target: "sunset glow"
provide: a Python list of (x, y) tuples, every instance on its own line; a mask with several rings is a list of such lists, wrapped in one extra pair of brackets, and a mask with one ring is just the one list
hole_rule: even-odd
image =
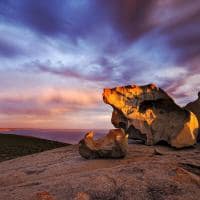
[(0, 127), (27, 128), (99, 128), (104, 129), (113, 127), (110, 122), (112, 109), (103, 102), (102, 96), (103, 88), (110, 88), (121, 85), (139, 85), (154, 83), (168, 92), (180, 105), (184, 105), (190, 101), (195, 99), (200, 88), (200, 25), (200, 0), (194, 0), (131, 0), (71, 0), (65, 1), (47, 0), (39, 1), (23, 0), (19, 1), (1, 0), (0, 6)]

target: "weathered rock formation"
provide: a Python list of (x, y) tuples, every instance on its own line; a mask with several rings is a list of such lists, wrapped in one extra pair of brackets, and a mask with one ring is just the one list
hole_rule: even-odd
[[(199, 91), (197, 100), (194, 101), (187, 104), (184, 108), (193, 112), (196, 116), (198, 120), (200, 126), (200, 93)], [(199, 132), (197, 141), (198, 140), (200, 143), (200, 129)]]
[(148, 145), (152, 145), (156, 144), (161, 141), (165, 141), (172, 146), (178, 148), (195, 145), (198, 132), (198, 121), (195, 115), (191, 112), (178, 106), (168, 94), (161, 89), (157, 87), (153, 84), (142, 86), (132, 85), (121, 87), (111, 88), (104, 89), (103, 96), (104, 102), (112, 106), (113, 107), (112, 122), (115, 127), (124, 129), (126, 133), (128, 133), (130, 138), (143, 140)]
[(94, 134), (92, 131), (87, 133), (84, 138), (79, 143), (79, 151), (80, 155), (87, 159), (100, 158), (121, 158), (125, 156), (127, 151), (126, 149), (127, 147), (127, 138), (123, 130), (121, 129), (113, 129), (109, 131), (109, 132), (106, 136), (100, 139), (94, 140), (93, 138)]

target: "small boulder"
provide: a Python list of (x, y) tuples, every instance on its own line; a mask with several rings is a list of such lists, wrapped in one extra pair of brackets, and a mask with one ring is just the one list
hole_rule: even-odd
[(95, 140), (93, 138), (95, 133), (91, 131), (86, 134), (84, 138), (79, 143), (79, 152), (81, 156), (87, 159), (102, 158), (122, 158), (126, 156), (127, 150), (127, 137), (122, 129), (113, 129), (109, 131), (109, 132), (105, 137)]

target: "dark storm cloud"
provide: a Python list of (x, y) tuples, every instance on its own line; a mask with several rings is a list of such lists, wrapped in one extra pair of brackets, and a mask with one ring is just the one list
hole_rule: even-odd
[[(112, 14), (112, 21), (111, 23), (123, 36), (124, 41), (128, 40), (128, 44), (132, 43), (137, 39), (143, 37), (148, 34), (156, 30), (158, 31), (157, 38), (152, 38), (155, 42), (162, 34), (167, 40), (172, 52), (176, 55), (176, 59), (177, 63), (183, 63), (200, 55), (200, 1), (196, 0), (189, 1), (185, 0), (180, 1), (162, 0), (155, 1), (124, 0), (119, 0), (118, 2), (114, 1), (102, 1), (106, 4), (104, 5), (108, 4)], [(160, 15), (153, 19), (151, 18), (157, 10), (160, 10)], [(165, 17), (162, 15), (165, 15), (166, 20), (160, 20)]]
[(107, 12), (110, 13), (110, 17), (111, 23), (124, 37), (124, 39), (128, 40), (129, 42), (137, 38), (142, 35), (142, 34), (151, 30), (152, 26), (146, 19), (147, 19), (151, 11), (155, 1), (151, 0), (116, 0), (112, 0), (108, 1), (104, 0), (102, 1), (98, 1), (103, 7), (107, 8)]
[[(177, 58), (178, 62), (184, 62), (200, 55), (200, 23), (200, 1), (196, 0), (192, 0), (194, 1), (181, 1), (181, 4), (176, 5), (176, 8), (179, 12), (177, 17), (163, 28), (162, 33), (163, 34), (167, 34), (169, 38), (169, 42), (172, 46), (172, 50), (178, 50), (177, 54)], [(190, 8), (192, 3), (193, 9)], [(182, 14), (181, 12), (182, 9)]]
[[(22, 22), (26, 24), (32, 28), (42, 33), (49, 35), (53, 35), (67, 31), (70, 25), (67, 18), (66, 20), (63, 15), (63, 11), (64, 11), (62, 6), (59, 6), (59, 2), (57, 1), (24, 1), (24, 4), (20, 7), (22, 15), (18, 15), (22, 20)], [(64, 2), (63, 0), (61, 4), (65, 3)]]
[(70, 39), (75, 40), (79, 37), (83, 37), (87, 34), (93, 29), (100, 25), (102, 21), (105, 17), (104, 13), (104, 9), (99, 8), (97, 9), (95, 1), (80, 0), (76, 1), (71, 0), (67, 1), (63, 0), (52, 0), (34, 1), (30, 0), (14, 1), (2, 1), (0, 4), (1, 9), (0, 14), (5, 21), (24, 26), (42, 35), (45, 35), (53, 37), (58, 37), (62, 36), (64, 37), (68, 36)]
[(24, 25), (40, 33), (51, 36), (57, 36), (61, 34), (67, 35), (73, 37), (82, 37), (90, 33), (94, 29), (99, 29), (106, 24), (113, 26), (127, 38), (133, 38), (145, 31), (149, 30), (149, 26), (144, 19), (148, 16), (149, 10), (153, 1), (139, 0), (112, 0), (108, 1), (104, 0), (79, 0), (75, 1), (71, 0), (67, 1), (61, 0), (50, 0), (36, 1), (28, 0), (16, 1), (8, 0), (6, 1), (1, 1), (0, 6), (1, 10), (0, 13), (4, 20), (14, 23)]
[[(67, 42), (71, 41), (72, 42), (77, 41), (78, 38), (96, 38), (90, 43), (95, 43), (107, 37), (107, 33), (98, 35), (99, 30), (103, 30), (107, 25), (113, 29), (113, 37), (117, 40), (117, 36), (121, 35), (121, 40), (118, 47), (120, 49), (122, 45), (128, 46), (137, 39), (154, 30), (159, 30), (160, 35), (165, 35), (168, 39), (168, 41), (174, 51), (177, 55), (177, 61), (185, 61), (190, 59), (194, 56), (198, 56), (200, 52), (199, 46), (200, 38), (199, 28), (200, 20), (200, 2), (197, 0), (190, 1), (184, 0), (180, 1), (160, 0), (96, 0), (80, 0), (76, 1), (72, 0), (67, 1), (61, 0), (51, 0), (35, 1), (31, 0), (17, 1), (0, 1), (0, 16), (6, 21), (15, 25), (17, 24), (31, 29), (42, 36), (49, 36), (59, 38), (64, 42), (63, 38), (68, 38)], [(114, 41), (106, 45), (105, 51), (112, 54), (116, 50), (116, 45), (112, 48), (112, 44), (116, 44), (116, 41)], [(166, 13), (169, 20), (161, 21), (155, 24), (154, 20), (159, 21), (158, 17), (163, 18), (162, 14)], [(152, 20), (151, 16), (160, 9), (160, 16), (158, 16)], [(166, 7), (169, 3), (170, 7)], [(196, 10), (192, 9), (196, 6)], [(194, 6), (191, 8), (191, 4)], [(173, 14), (177, 12), (177, 15)]]
[[(66, 24), (68, 24), (66, 20), (64, 22), (61, 15), (63, 7), (59, 8), (57, 4), (59, 2), (55, 1), (32, 1), (28, 0), (22, 1), (13, 1), (9, 0), (7, 1), (1, 1), (0, 6), (1, 9), (0, 13), (2, 18), (6, 21), (18, 25), (24, 25), (36, 31), (46, 34), (55, 34), (61, 32), (66, 29), (65, 28)], [(60, 2), (61, 3), (64, 1)]]

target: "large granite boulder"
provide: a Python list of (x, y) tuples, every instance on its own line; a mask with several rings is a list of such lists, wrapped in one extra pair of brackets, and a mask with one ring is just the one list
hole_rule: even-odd
[(160, 88), (153, 84), (152, 84), (142, 86), (132, 85), (121, 87), (111, 88), (113, 89), (108, 88), (104, 89), (103, 96), (104, 102), (112, 106), (113, 108), (112, 120), (113, 125), (117, 128), (123, 128), (130, 138), (143, 140), (147, 145), (153, 145), (159, 142), (164, 141), (174, 147), (179, 148), (190, 146), (195, 144), (198, 132), (198, 121), (195, 115), (191, 112), (178, 106), (169, 95)]
[[(198, 94), (198, 98), (194, 101), (187, 104), (184, 108), (193, 112), (196, 116), (198, 120), (200, 126), (200, 91)], [(198, 140), (200, 143), (200, 129), (199, 132), (197, 141)]]
[(95, 140), (93, 139), (94, 135), (94, 132), (88, 132), (85, 136), (79, 143), (79, 152), (81, 156), (88, 159), (99, 158), (122, 158), (126, 155), (127, 149), (127, 137), (122, 129), (113, 129), (109, 131), (109, 132), (105, 137)]

